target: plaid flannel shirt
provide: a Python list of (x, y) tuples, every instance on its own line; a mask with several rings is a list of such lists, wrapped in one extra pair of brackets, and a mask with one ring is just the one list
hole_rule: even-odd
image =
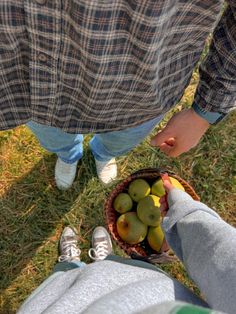
[[(0, 0), (0, 129), (8, 129), (32, 120), (39, 123), (55, 126), (72, 133), (101, 132), (122, 129), (140, 124), (166, 112), (179, 101), (190, 80), (192, 72), (200, 57), (207, 35), (212, 31), (220, 17), (222, 6), (222, 0), (65, 0)], [(213, 42), (208, 56), (201, 67), (201, 79), (196, 94), (195, 100), (202, 109), (226, 113), (234, 108), (236, 96), (236, 1), (229, 1), (229, 5), (215, 30)]]

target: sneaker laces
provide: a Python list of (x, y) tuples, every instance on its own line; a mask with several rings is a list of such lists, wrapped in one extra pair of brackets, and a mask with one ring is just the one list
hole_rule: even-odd
[(58, 261), (61, 262), (70, 260), (79, 259), (80, 261), (79, 255), (80, 257), (81, 251), (77, 246), (77, 241), (73, 240), (69, 241), (66, 241), (63, 245), (62, 250), (63, 254), (59, 256)]
[(95, 248), (90, 248), (88, 252), (89, 257), (93, 260), (96, 261), (103, 260), (107, 257), (109, 253), (108, 250), (108, 246), (107, 241), (102, 241), (98, 243)]

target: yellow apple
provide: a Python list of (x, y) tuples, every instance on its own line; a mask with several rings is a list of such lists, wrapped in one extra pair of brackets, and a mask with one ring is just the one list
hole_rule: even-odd
[(147, 238), (149, 244), (152, 249), (158, 252), (160, 251), (164, 240), (164, 234), (162, 230), (160, 225), (156, 227), (149, 227)]
[[(165, 191), (162, 180), (161, 178), (157, 180), (152, 184), (151, 190), (151, 194), (153, 194), (159, 197), (161, 197), (165, 195)], [(176, 179), (170, 176), (169, 177), (171, 182), (173, 186), (183, 191), (185, 191), (185, 190), (181, 183)]]
[(128, 212), (124, 214), (123, 214), (118, 218), (117, 223), (117, 231), (122, 240), (128, 243), (129, 244), (135, 244), (139, 243), (143, 241), (147, 234), (147, 226), (140, 221), (137, 216), (136, 212)]

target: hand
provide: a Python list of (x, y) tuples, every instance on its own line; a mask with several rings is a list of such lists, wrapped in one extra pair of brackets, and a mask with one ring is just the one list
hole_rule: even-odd
[(180, 112), (174, 115), (168, 122), (165, 128), (152, 138), (151, 145), (159, 147), (162, 152), (171, 157), (176, 157), (196, 146), (201, 138), (208, 129), (210, 125), (206, 120), (201, 117), (192, 109), (188, 109)]
[(162, 217), (166, 217), (165, 216), (167, 213), (168, 207), (167, 198), (166, 196), (174, 187), (168, 180), (164, 180), (163, 185), (165, 189), (166, 193), (166, 195), (162, 197), (160, 199), (160, 205), (161, 203), (160, 209)]
[[(160, 208), (162, 217), (165, 217), (167, 213), (168, 207), (167, 199), (166, 195), (160, 198), (160, 204), (161, 204)], [(163, 185), (167, 194), (174, 188), (172, 184), (167, 180), (164, 180)], [(165, 238), (164, 240), (161, 248), (161, 252), (165, 252), (169, 250), (169, 246)]]

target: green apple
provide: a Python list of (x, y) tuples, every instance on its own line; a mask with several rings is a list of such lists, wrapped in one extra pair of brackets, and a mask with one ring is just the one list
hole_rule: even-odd
[(133, 202), (129, 194), (125, 193), (121, 193), (117, 195), (114, 201), (113, 206), (116, 211), (120, 213), (124, 213), (130, 211), (132, 209), (133, 203)]
[(149, 195), (151, 190), (149, 184), (143, 179), (136, 179), (129, 184), (128, 191), (129, 194), (134, 201), (137, 202), (146, 196)]
[(139, 219), (145, 224), (149, 226), (156, 226), (160, 224), (161, 213), (160, 210), (160, 201), (159, 203), (160, 198), (155, 195), (149, 195), (139, 201), (137, 207), (137, 214)]

